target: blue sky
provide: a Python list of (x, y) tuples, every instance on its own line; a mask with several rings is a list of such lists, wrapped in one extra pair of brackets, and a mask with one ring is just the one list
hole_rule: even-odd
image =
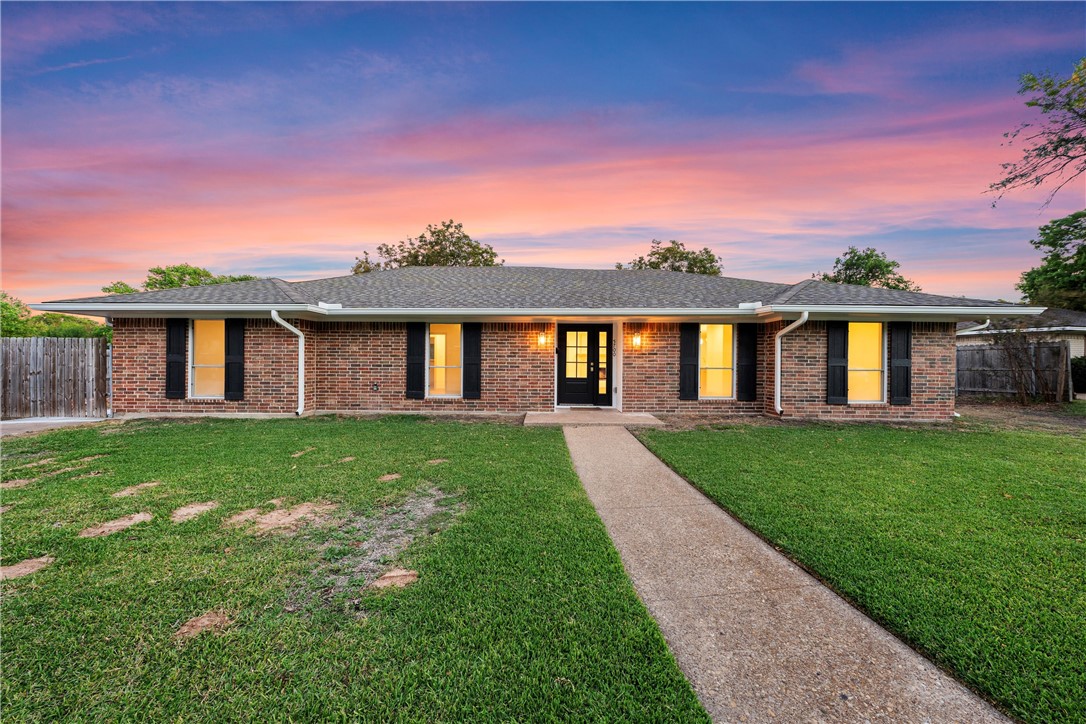
[(1028, 242), (1040, 224), (1086, 206), (1084, 185), (1070, 186), (1043, 210), (1044, 192), (1012, 193), (994, 208), (985, 190), (1018, 149), (1001, 147), (1001, 134), (1034, 117), (1015, 92), (1021, 72), (1067, 72), (1086, 52), (1086, 5), (1078, 3), (319, 4), (3, 3), (0, 7), (3, 23), (3, 285), (28, 301), (86, 294), (117, 278), (138, 283), (149, 266), (186, 261), (221, 272), (269, 274), (294, 279), (345, 273), (361, 250), (419, 233), (430, 223), (454, 217), (476, 238), (491, 243), (510, 264), (607, 267), (644, 252), (653, 237), (714, 248), (729, 275), (792, 282), (829, 267), (848, 245), (877, 246), (930, 292), (1016, 299), (1013, 282), (1038, 259)]

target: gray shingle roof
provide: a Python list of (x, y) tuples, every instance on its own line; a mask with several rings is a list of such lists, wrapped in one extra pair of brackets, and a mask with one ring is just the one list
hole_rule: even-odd
[(262, 279), (256, 280), (162, 290), (60, 300), (51, 303), (106, 303), (122, 305), (129, 304), (281, 304), (311, 303), (296, 293), (293, 284), (279, 279)]
[(94, 304), (204, 304), (275, 305), (331, 303), (357, 309), (641, 309), (733, 309), (742, 303), (760, 302), (766, 305), (822, 306), (826, 305), (891, 306), (1014, 307), (1006, 303), (829, 283), (809, 279), (795, 285), (653, 270), (596, 270), (529, 267), (409, 267), (363, 274), (298, 282), (270, 279), (158, 291), (63, 300), (49, 303)]
[(356, 308), (515, 308), (519, 309), (734, 308), (744, 302), (765, 301), (786, 289), (787, 285), (738, 279), (650, 270), (596, 270), (525, 267), (410, 267), (394, 270), (297, 283), (296, 287), (312, 298)]

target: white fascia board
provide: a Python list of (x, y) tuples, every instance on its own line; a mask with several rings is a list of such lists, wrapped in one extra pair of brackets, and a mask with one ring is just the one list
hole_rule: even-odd
[(401, 318), (417, 319), (442, 318), (524, 318), (553, 317), (630, 318), (754, 316), (758, 310), (750, 308), (516, 308), (344, 308), (303, 304), (171, 304), (130, 303), (41, 303), (28, 305), (34, 310), (117, 317), (129, 316), (134, 313), (144, 316), (155, 314), (163, 316), (194, 313), (215, 314), (269, 314), (273, 309), (281, 314), (290, 312), (316, 315), (324, 318), (343, 317), (394, 319)]
[(805, 311), (810, 312), (812, 319), (816, 315), (880, 315), (914, 317), (962, 317), (967, 318), (1004, 317), (1036, 315), (1045, 311), (1046, 307), (970, 307), (903, 305), (768, 305), (758, 309), (759, 315), (784, 314), (797, 314)]
[(1047, 327), (1033, 328), (1011, 329), (988, 329), (979, 331), (967, 332), (961, 332), (957, 336), (973, 336), (999, 334), (1012, 333), (1016, 332), (1023, 333), (1049, 333), (1064, 332), (1081, 333), (1086, 334), (1086, 327), (1076, 326), (1066, 326), (1062, 327)]

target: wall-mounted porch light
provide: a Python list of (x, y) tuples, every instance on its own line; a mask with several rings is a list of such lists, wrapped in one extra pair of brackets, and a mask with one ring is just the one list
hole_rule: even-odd
[(635, 332), (632, 338), (632, 346), (636, 349), (640, 349), (642, 345), (642, 336), (640, 332)]
[(547, 340), (547, 336), (545, 331), (540, 331), (537, 337), (538, 346), (542, 347), (546, 346)]

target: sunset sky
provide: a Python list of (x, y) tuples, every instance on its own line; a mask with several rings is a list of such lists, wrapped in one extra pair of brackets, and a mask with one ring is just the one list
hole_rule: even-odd
[(1040, 259), (1028, 242), (1041, 224), (1086, 206), (1086, 180), (1070, 185), (1045, 209), (1045, 191), (1011, 192), (994, 209), (987, 188), (1019, 151), (1001, 146), (1003, 133), (1037, 116), (1016, 93), (1021, 72), (1068, 72), (1086, 52), (1085, 3), (689, 4), (60, 4), (2, 3), (2, 285), (27, 302), (92, 294), (113, 280), (141, 283), (149, 266), (187, 262), (221, 273), (249, 273), (295, 280), (348, 273), (356, 255), (452, 217), (511, 264), (606, 268), (645, 252), (652, 237), (715, 249), (730, 276), (794, 283), (830, 266), (849, 245), (876, 247), (902, 262), (902, 272), (933, 293), (1014, 299), (1017, 276)]

